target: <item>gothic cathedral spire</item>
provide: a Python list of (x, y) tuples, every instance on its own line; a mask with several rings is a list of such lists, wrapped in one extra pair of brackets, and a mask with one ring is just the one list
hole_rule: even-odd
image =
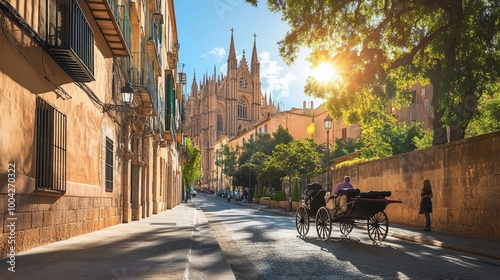
[(258, 61), (258, 57), (256, 47), (256, 34), (254, 34), (254, 41), (252, 53), (251, 68), (251, 72), (254, 77), (260, 77), (260, 62)]
[(198, 88), (196, 78), (196, 72), (194, 71), (192, 84), (191, 91), (191, 96), (196, 97), (197, 97), (198, 93)]
[(234, 39), (233, 34), (234, 30), (235, 29), (231, 28), (231, 37), (229, 54), (228, 59), (228, 77), (231, 70), (236, 70), (237, 68), (237, 61), (234, 44)]
[(257, 36), (254, 32), (254, 41), (252, 53), (251, 67), (251, 71), (253, 87), (253, 101), (252, 99), (253, 105), (253, 115), (255, 118), (259, 118), (262, 104), (261, 103), (262, 93), (261, 93), (260, 70), (260, 64), (258, 60), (256, 46), (256, 38)]
[(237, 100), (238, 96), (237, 89), (237, 60), (235, 50), (234, 42), (234, 38), (233, 33), (235, 29), (231, 28), (231, 37), (229, 54), (227, 64), (228, 65), (227, 72), (227, 88), (226, 92), (227, 104), (227, 112), (226, 119), (227, 135), (232, 136), (236, 135), (237, 131), (237, 107)]

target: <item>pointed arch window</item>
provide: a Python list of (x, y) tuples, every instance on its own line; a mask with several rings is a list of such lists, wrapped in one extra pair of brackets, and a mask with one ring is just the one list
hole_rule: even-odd
[(238, 118), (243, 119), (247, 119), (247, 114), (248, 108), (246, 100), (244, 98), (240, 98), (238, 102)]
[(217, 131), (219, 132), (223, 132), (223, 119), (221, 114), (218, 114), (217, 117)]

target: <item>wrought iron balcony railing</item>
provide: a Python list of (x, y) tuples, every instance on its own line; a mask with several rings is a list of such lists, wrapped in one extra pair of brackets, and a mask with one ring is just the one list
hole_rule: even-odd
[(90, 25), (76, 0), (61, 1), (53, 0), (47, 0), (46, 38), (45, 37), (47, 50), (52, 54), (62, 68), (77, 82), (88, 82), (94, 80), (94, 33)]
[(133, 64), (131, 76), (131, 82), (134, 88), (138, 88), (148, 92), (154, 111), (154, 115), (159, 115), (159, 97), (157, 91), (157, 85), (155, 81), (155, 77), (151, 65), (150, 58), (146, 52), (134, 52), (132, 54)]

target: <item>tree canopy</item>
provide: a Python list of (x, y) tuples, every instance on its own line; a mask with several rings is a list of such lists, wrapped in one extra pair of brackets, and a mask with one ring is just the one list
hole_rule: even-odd
[(272, 167), (263, 168), (262, 163), (264, 162), (272, 155), (273, 151), (277, 145), (290, 143), (293, 139), (287, 129), (280, 125), (276, 131), (271, 134), (258, 134), (255, 139), (247, 141), (240, 150), (240, 153), (236, 160), (238, 164), (238, 169), (234, 171), (233, 184), (234, 185), (246, 187), (251, 187), (256, 183), (265, 184), (263, 183), (273, 184), (277, 184), (284, 173)]
[(287, 175), (290, 181), (288, 186), (292, 186), (292, 178), (304, 176), (310, 177), (315, 175), (322, 170), (321, 166), (322, 156), (317, 150), (318, 145), (311, 137), (304, 140), (294, 140), (290, 143), (277, 145), (271, 156), (264, 162), (264, 170), (272, 168), (283, 172)]
[(201, 171), (201, 153), (199, 147), (192, 142), (189, 138), (186, 138), (186, 143), (185, 154), (186, 160), (182, 164), (182, 173), (184, 184), (189, 184), (200, 180), (202, 174)]
[[(439, 144), (464, 138), (466, 128), (475, 113), (481, 96), (491, 96), (498, 91), (498, 80), (500, 76), (500, 2), (493, 0), (455, 0), (451, 1), (407, 0), (340, 1), (324, 0), (309, 1), (295, 0), (267, 0), (269, 10), (283, 14), (281, 18), (291, 26), (284, 39), (278, 42), (280, 54), (287, 63), (292, 64), (303, 47), (310, 50), (309, 60), (314, 66), (326, 61), (336, 65), (340, 78), (326, 83), (321, 83), (310, 77), (304, 90), (311, 95), (325, 99), (330, 113), (335, 117), (342, 117), (349, 123), (359, 122), (368, 127), (370, 122), (387, 111), (387, 102), (392, 99), (398, 107), (409, 103), (409, 89), (416, 82), (431, 83), (433, 87), (432, 107), (434, 116), (433, 125), (433, 144)], [(256, 7), (258, 0), (245, 0)], [(450, 139), (447, 138), (446, 125), (450, 127)]]
[(471, 137), (500, 130), (500, 93), (491, 98), (482, 98), (479, 103), (477, 113), (473, 118), (467, 129), (467, 136)]

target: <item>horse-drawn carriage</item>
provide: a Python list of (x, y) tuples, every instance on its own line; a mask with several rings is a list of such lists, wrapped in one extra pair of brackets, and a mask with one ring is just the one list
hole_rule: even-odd
[(306, 195), (301, 206), (300, 205), (296, 211), (295, 217), (296, 221), (296, 228), (301, 238), (308, 234), (311, 220), (315, 221), (318, 236), (321, 240), (325, 241), (330, 238), (333, 223), (339, 223), (340, 233), (346, 237), (352, 230), (357, 220), (367, 220), (368, 235), (372, 241), (382, 241), (386, 238), (389, 226), (389, 222), (386, 214), (384, 210), (388, 204), (395, 203), (401, 203), (402, 201), (385, 199), (391, 195), (391, 191), (376, 191), (362, 192), (358, 189), (341, 189), (338, 194), (326, 197), (326, 192), (320, 184), (314, 183), (307, 186), (305, 193)]

